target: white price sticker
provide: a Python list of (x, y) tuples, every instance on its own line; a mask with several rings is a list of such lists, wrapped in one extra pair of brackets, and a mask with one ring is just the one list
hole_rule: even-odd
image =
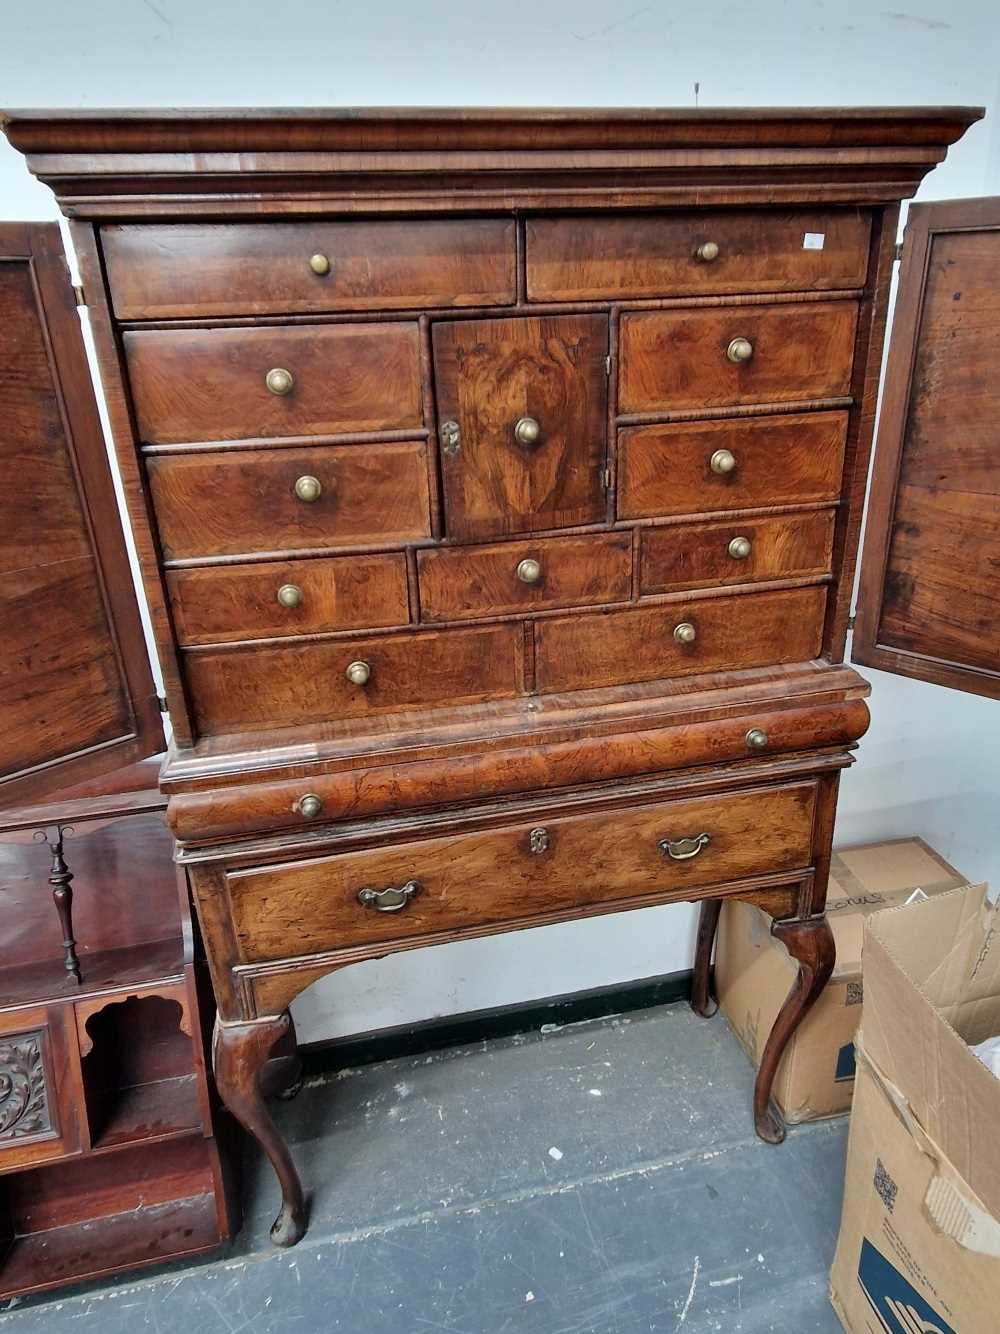
[(825, 242), (825, 233), (805, 233), (803, 240), (803, 249), (808, 250), (823, 250)]

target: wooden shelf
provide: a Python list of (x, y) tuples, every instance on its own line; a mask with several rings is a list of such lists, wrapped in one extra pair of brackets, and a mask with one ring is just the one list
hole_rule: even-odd
[(144, 986), (184, 981), (184, 939), (177, 937), (104, 951), (80, 952), (82, 982), (78, 985), (65, 969), (61, 958), (55, 957), (42, 961), (4, 967), (0, 973), (0, 1009), (24, 1004), (58, 1000), (81, 1001), (94, 994), (120, 987)]
[(220, 1240), (215, 1194), (209, 1193), (131, 1210), (13, 1238), (4, 1260), (0, 1284), (4, 1297), (53, 1288), (135, 1268), (145, 1267), (183, 1256), (190, 1256), (217, 1248)]
[(126, 1146), (132, 1147), (138, 1143), (151, 1143), (184, 1135), (200, 1129), (202, 1125), (196, 1074), (192, 1073), (119, 1090), (110, 1113), (92, 1145), (93, 1152), (105, 1152)]

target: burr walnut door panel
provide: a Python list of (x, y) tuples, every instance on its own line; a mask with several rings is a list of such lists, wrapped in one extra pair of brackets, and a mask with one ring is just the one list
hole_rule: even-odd
[(447, 536), (459, 539), (477, 539), (509, 533), (538, 531), (591, 523), (605, 519), (603, 472), (605, 467), (608, 329), (606, 317), (599, 315), (560, 316), (447, 322), (434, 326), (433, 345)]
[(997, 372), (997, 345), (1000, 334), (1000, 197), (914, 206), (909, 214), (869, 507), (853, 653), (856, 662), (996, 698), (1000, 696), (1000, 376)]
[(0, 226), (0, 702), (0, 804), (44, 797), (51, 791), (130, 763), (162, 748), (163, 732), (77, 313), (57, 224)]

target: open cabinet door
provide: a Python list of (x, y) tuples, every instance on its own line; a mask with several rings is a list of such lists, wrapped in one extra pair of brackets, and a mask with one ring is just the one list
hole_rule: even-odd
[(909, 212), (884, 390), (864, 546), (852, 657), (857, 663), (996, 698), (1000, 695), (1000, 197), (912, 206)]
[(145, 645), (105, 446), (58, 224), (0, 224), (0, 807), (44, 798), (56, 790), (141, 759), (164, 748), (161, 718)]

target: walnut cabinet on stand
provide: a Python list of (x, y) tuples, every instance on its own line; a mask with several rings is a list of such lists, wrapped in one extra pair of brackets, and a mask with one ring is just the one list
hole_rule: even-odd
[[(224, 1100), (271, 1157), (284, 1193), (273, 1238), (291, 1245), (307, 1223), (302, 1185), (261, 1097), (260, 1069), (289, 1029), (288, 1004), (313, 981), (355, 962), (462, 938), (679, 900), (704, 901), (693, 1004), (709, 1013), (708, 959), (720, 903), (729, 896), (760, 904), (801, 968), (757, 1078), (753, 1114), (763, 1139), (784, 1136), (768, 1095), (786, 1041), (825, 983), (834, 960), (824, 907), (838, 780), (867, 724), (866, 683), (843, 661), (900, 203), (981, 112), (963, 107), (825, 111), (314, 111), (10, 113), (6, 132), (70, 218), (175, 733), (161, 779), (181, 860), (191, 879), (218, 1000), (214, 1069)], [(917, 584), (897, 578), (887, 606)]]

